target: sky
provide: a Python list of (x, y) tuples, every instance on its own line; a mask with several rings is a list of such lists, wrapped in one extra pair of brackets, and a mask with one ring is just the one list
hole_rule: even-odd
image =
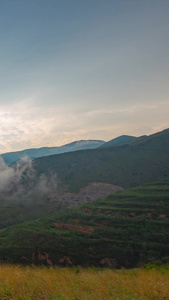
[(138, 136), (157, 132), (169, 127), (169, 0), (28, 0), (0, 0), (0, 153), (15, 151), (46, 146), (59, 146), (73, 141), (85, 139), (98, 139), (107, 141), (123, 134)]

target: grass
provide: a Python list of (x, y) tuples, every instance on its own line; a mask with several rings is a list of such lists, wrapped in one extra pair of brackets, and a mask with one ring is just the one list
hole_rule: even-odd
[(77, 267), (75, 268), (56, 268), (34, 267), (22, 267), (18, 265), (0, 265), (0, 299), (4, 300), (8, 299), (13, 300), (81, 300), (91, 299), (93, 300), (112, 299), (119, 299), (130, 300), (138, 299), (142, 300), (146, 299), (153, 300), (157, 299), (162, 300), (169, 299), (169, 269), (162, 268), (160, 269), (143, 269), (145, 268), (128, 270), (123, 269), (121, 270), (100, 269), (88, 268), (86, 269)]

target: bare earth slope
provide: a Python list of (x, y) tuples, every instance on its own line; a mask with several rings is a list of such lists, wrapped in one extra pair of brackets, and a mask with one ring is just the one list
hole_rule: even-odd
[(55, 201), (63, 207), (66, 208), (80, 205), (102, 198), (106, 197), (107, 195), (115, 193), (115, 192), (124, 190), (124, 188), (119, 186), (113, 185), (112, 184), (93, 182), (95, 183), (90, 183), (89, 185), (84, 187), (80, 189), (79, 193), (70, 193), (56, 194), (52, 194), (48, 197), (52, 200)]

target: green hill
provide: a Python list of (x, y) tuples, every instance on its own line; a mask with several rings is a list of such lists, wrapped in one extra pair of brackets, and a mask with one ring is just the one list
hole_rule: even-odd
[(79, 151), (56, 155), (40, 158), (34, 161), (34, 167), (39, 175), (43, 173), (47, 174), (52, 172), (57, 174), (59, 181), (59, 186), (62, 191), (62, 189), (74, 192), (79, 191), (82, 187), (87, 185), (92, 182), (102, 182), (109, 183), (121, 186), (125, 188), (133, 187), (148, 182), (164, 179), (169, 175), (169, 129), (149, 136), (139, 138), (131, 144), (117, 147), (105, 148), (98, 148), (96, 149)]
[(0, 253), (1, 261), (6, 262), (31, 264), (62, 265), (81, 265), (86, 266), (93, 265), (97, 266), (122, 267), (133, 267), (157, 260), (161, 262), (167, 262), (169, 255), (169, 233), (168, 229), (169, 225), (169, 179), (163, 181), (145, 185), (125, 191), (121, 191), (75, 209), (70, 209), (45, 218), (41, 218), (31, 222), (27, 222), (4, 229), (0, 231)]

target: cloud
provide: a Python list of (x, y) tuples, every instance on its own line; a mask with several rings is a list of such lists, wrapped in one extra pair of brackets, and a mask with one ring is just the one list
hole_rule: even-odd
[(0, 190), (1, 194), (3, 193), (7, 193), (13, 191), (17, 188), (17, 192), (20, 188), (21, 183), (21, 179), (22, 179), (24, 172), (26, 176), (30, 178), (32, 177), (33, 179), (33, 173), (32, 164), (31, 160), (25, 157), (18, 162), (15, 167), (10, 167), (5, 164), (2, 157), (0, 155)]
[(35, 169), (33, 167), (32, 161), (27, 157), (22, 158), (15, 166), (7, 166), (0, 155), (0, 191), (2, 199), (10, 200), (14, 200), (16, 201), (20, 199), (32, 201), (36, 199), (48, 196), (51, 193), (57, 191), (57, 174), (48, 174), (48, 176), (42, 173), (40, 176), (37, 176)]
[(96, 106), (91, 104), (90, 108), (85, 107), (85, 102), (81, 109), (70, 104), (66, 106), (58, 102), (54, 105), (39, 104), (35, 97), (31, 97), (22, 101), (14, 103), (10, 106), (0, 105), (0, 135), (1, 139), (0, 152), (2, 153), (31, 148), (37, 148), (45, 146), (59, 146), (76, 140), (85, 139), (98, 139), (109, 140), (121, 134), (128, 134), (135, 135), (150, 134), (168, 127), (169, 100), (159, 102), (153, 101), (146, 103), (123, 104), (113, 103), (105, 108), (103, 104)]

